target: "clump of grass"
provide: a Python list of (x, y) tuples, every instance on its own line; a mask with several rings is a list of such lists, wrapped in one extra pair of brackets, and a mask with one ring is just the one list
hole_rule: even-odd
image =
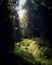
[[(51, 49), (46, 46), (47, 43), (48, 43), (48, 41), (44, 41), (43, 39), (40, 38), (34, 38), (34, 39), (24, 39), (22, 41), (18, 43), (15, 43), (15, 49), (14, 52), (16, 55), (19, 55), (20, 57), (24, 58), (26, 61), (29, 61), (30, 63), (33, 63), (35, 65), (35, 64), (38, 65), (39, 62), (41, 65), (52, 65), (52, 55), (51, 58), (48, 59), (47, 57), (47, 54), (48, 56), (51, 54), (51, 51), (50, 51)], [(47, 53), (47, 51), (49, 52)], [(49, 50), (49, 51), (48, 51)]]

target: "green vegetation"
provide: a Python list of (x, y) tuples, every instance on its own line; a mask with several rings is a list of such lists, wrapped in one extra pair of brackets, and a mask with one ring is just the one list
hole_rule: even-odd
[[(52, 20), (52, 14), (51, 16), (52, 12), (52, 7), (51, 7), (52, 5), (50, 0), (27, 0), (27, 5), (25, 3), (25, 6), (23, 8), (25, 7), (27, 10), (25, 15), (24, 16), (22, 20), (21, 18), (19, 22), (19, 18), (17, 12), (19, 11), (15, 11), (15, 7), (14, 5), (18, 6), (18, 4), (16, 4), (16, 1), (18, 0), (0, 0), (0, 47), (1, 51), (0, 49), (1, 54), (0, 52), (1, 60), (0, 59), (1, 64), (0, 65), (11, 65), (9, 64), (14, 65), (52, 65), (52, 43), (51, 45), (52, 41), (52, 31), (51, 33), (52, 29), (52, 22), (51, 24)], [(27, 6), (28, 6), (27, 9), (26, 6)], [(19, 14), (21, 15), (20, 12)], [(20, 0), (22, 1), (24, 0)]]
[[(24, 39), (20, 42), (19, 43), (15, 43), (15, 48), (14, 53), (18, 56), (23, 57), (21, 58), (25, 59), (25, 61), (33, 64), (34, 65), (39, 65), (39, 63), (42, 65), (52, 65), (52, 60), (51, 51), (52, 49), (48, 48), (45, 44), (49, 44), (50, 43), (46, 40), (44, 41), (43, 39), (39, 38), (35, 38), (33, 39)], [(48, 54), (48, 58), (47, 56)], [(51, 57), (50, 58), (50, 56), (51, 56)]]

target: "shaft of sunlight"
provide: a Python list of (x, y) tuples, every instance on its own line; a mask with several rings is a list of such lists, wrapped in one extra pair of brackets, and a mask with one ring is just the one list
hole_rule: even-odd
[[(15, 9), (18, 15), (19, 19), (19, 20), (24, 18), (26, 11), (26, 9), (24, 7), (26, 3), (26, 0), (18, 0), (18, 7), (16, 4)], [(16, 2), (17, 4), (17, 1)]]
[(19, 19), (23, 19), (26, 13), (26, 10), (24, 8), (22, 11), (21, 9), (18, 13)]

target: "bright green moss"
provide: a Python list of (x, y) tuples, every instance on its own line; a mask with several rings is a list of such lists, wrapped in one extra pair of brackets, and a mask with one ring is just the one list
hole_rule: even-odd
[[(24, 58), (26, 61), (29, 61), (30, 63), (33, 63), (34, 65), (40, 62), (41, 63), (41, 65), (51, 65), (52, 62), (52, 60), (51, 60), (52, 58), (50, 58), (50, 60), (46, 59), (46, 55), (45, 54), (50, 49), (51, 49), (45, 46), (44, 46), (44, 43), (46, 44), (46, 42), (48, 43), (47, 41), (46, 42), (43, 41), (43, 39), (40, 38), (34, 38), (34, 39), (24, 39), (20, 42), (19, 43), (15, 43), (15, 50), (14, 52), (16, 55), (19, 55), (20, 57)], [(51, 51), (48, 52), (51, 54)], [(45, 42), (43, 43), (43, 42)], [(41, 46), (41, 45), (43, 45)]]

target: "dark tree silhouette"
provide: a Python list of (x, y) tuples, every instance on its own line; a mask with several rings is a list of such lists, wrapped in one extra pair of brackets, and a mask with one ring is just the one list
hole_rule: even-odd
[(13, 27), (10, 17), (10, 11), (8, 9), (8, 3), (7, 5), (8, 1), (9, 0), (4, 0), (0, 3), (2, 3), (0, 6), (0, 57), (1, 55), (0, 59), (0, 63), (3, 64), (7, 64), (8, 65), (9, 62), (10, 64), (11, 57), (10, 57), (12, 53), (12, 49), (14, 42), (13, 31)]

